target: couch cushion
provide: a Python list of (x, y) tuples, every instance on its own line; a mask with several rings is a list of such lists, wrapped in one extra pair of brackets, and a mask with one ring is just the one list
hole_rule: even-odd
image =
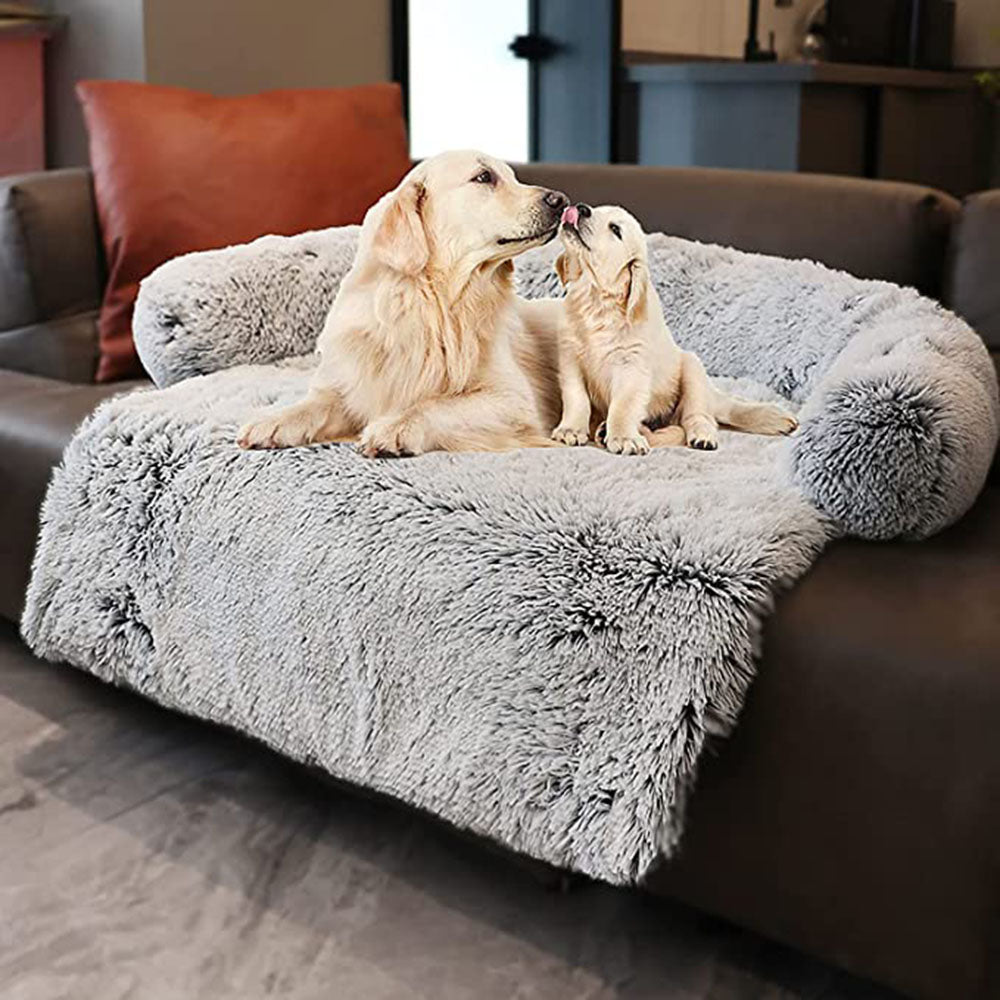
[(222, 98), (180, 89), (111, 81), (90, 81), (77, 85), (89, 131), (97, 200), (110, 273), (100, 320), (101, 355), (96, 378), (102, 382), (141, 371), (132, 343), (130, 322), (139, 281), (159, 264), (179, 254), (244, 242), (268, 233), (284, 234), (360, 221), (367, 208), (397, 183), (410, 166), (399, 88), (388, 83), (340, 90), (278, 91), (243, 97)]
[(789, 258), (808, 258), (862, 277), (878, 278), (913, 287), (936, 298), (940, 294), (942, 269), (950, 226), (959, 213), (959, 203), (948, 194), (918, 185), (822, 175), (718, 169), (533, 163), (516, 166), (520, 180), (563, 190), (572, 198), (595, 204), (620, 204), (635, 214), (647, 230)]
[(961, 216), (953, 230), (947, 279), (947, 303), (976, 329), (993, 351), (1000, 351), (1000, 188), (971, 196), (964, 203)]
[(58, 462), (75, 428), (103, 399), (143, 383), (123, 382), (107, 386), (73, 385), (51, 379), (0, 370), (0, 483), (4, 484), (0, 492), (0, 614), (16, 622), (20, 615), (38, 528), (38, 516), (51, 470)]
[(23, 248), (23, 266), (29, 278), (35, 315), (9, 324), (15, 326), (84, 312), (98, 307), (103, 283), (103, 263), (101, 258), (91, 176), (89, 170), (77, 168), (25, 175), (5, 179), (3, 189), (14, 216), (8, 213), (2, 222), (16, 224)]
[(8, 330), (0, 330), (0, 368), (64, 381), (89, 384), (93, 382), (97, 359), (97, 327), (98, 313), (97, 308), (60, 318), (34, 323)]
[[(97, 309), (100, 299), (103, 276), (90, 172), (84, 169), (69, 169), (9, 177), (0, 181), (0, 331), (29, 328), (53, 319), (61, 320)], [(60, 375), (56, 370), (45, 374)]]
[(0, 331), (33, 322), (38, 315), (30, 282), (22, 230), (16, 211), (13, 186), (7, 181), (0, 183)]
[(78, 382), (92, 382), (96, 365), (97, 343), (96, 315), (100, 299), (103, 274), (90, 172), (82, 168), (11, 177), (0, 181), (0, 368)]

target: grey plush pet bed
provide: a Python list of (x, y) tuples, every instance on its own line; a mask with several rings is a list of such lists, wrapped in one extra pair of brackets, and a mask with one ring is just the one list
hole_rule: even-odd
[[(925, 536), (958, 518), (975, 499), (998, 437), (997, 385), (986, 349), (962, 321), (912, 291), (792, 262), (656, 236), (650, 240), (652, 274), (677, 340), (746, 395), (788, 397), (803, 424), (791, 440), (724, 433), (718, 453), (660, 449), (644, 458), (621, 458), (590, 447), (370, 461), (337, 444), (279, 452), (242, 452), (232, 443), (236, 428), (256, 406), (301, 395), (311, 361), (283, 359), (309, 351), (353, 250), (356, 232), (348, 228), (179, 258), (145, 280), (135, 316), (142, 361), (163, 388), (108, 401), (76, 434), (50, 486), (22, 630), (33, 648), (183, 711), (237, 728), (343, 779), (386, 792), (544, 860), (615, 882), (638, 880), (681, 836), (684, 801), (708, 734), (732, 728), (752, 677), (763, 615), (838, 532), (876, 538)], [(549, 249), (519, 259), (519, 287), (528, 296), (556, 292)]]

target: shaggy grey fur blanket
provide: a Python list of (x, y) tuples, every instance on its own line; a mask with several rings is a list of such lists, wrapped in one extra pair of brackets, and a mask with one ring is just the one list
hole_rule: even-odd
[[(790, 440), (723, 433), (719, 452), (661, 449), (639, 460), (587, 448), (370, 461), (337, 444), (279, 452), (242, 452), (232, 443), (236, 428), (256, 406), (301, 395), (310, 360), (274, 361), (309, 349), (352, 250), (354, 233), (331, 231), (180, 258), (146, 279), (135, 319), (142, 358), (164, 388), (119, 397), (103, 405), (77, 432), (51, 482), (22, 629), (32, 648), (188, 713), (236, 728), (346, 780), (385, 792), (539, 858), (614, 882), (638, 880), (679, 842), (685, 799), (708, 734), (732, 728), (752, 677), (762, 621), (779, 591), (803, 574), (832, 534), (924, 535), (961, 515), (982, 484), (997, 435), (997, 390), (985, 348), (961, 321), (910, 291), (854, 279), (808, 263), (779, 261), (654, 236), (651, 246), (654, 277), (679, 343), (699, 350), (711, 371), (757, 380), (737, 385), (747, 395), (782, 393), (801, 405), (802, 431)], [(545, 253), (520, 266), (523, 291), (554, 291)]]

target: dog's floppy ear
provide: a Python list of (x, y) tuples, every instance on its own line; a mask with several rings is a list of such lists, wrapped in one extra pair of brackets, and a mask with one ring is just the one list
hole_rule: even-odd
[(645, 319), (649, 284), (647, 270), (639, 259), (632, 259), (624, 270), (623, 291), (621, 297), (622, 308), (626, 318), (631, 323), (638, 323)]
[(417, 180), (410, 180), (402, 185), (391, 197), (375, 232), (372, 245), (375, 255), (390, 268), (412, 276), (418, 273), (428, 264), (429, 249), (422, 217), (422, 208), (426, 193), (424, 185)]
[(581, 276), (582, 272), (579, 262), (575, 255), (570, 255), (564, 251), (558, 255), (554, 263), (554, 268), (561, 283), (564, 287)]

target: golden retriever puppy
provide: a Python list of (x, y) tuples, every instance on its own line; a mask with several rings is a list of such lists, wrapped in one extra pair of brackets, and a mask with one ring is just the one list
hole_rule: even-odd
[(697, 355), (679, 349), (665, 323), (659, 299), (649, 280), (646, 239), (640, 224), (620, 207), (578, 205), (565, 208), (560, 231), (564, 247), (554, 266), (567, 291), (559, 341), (559, 380), (562, 398), (562, 416), (551, 437), (567, 445), (584, 445), (602, 419), (605, 448), (617, 454), (647, 454), (650, 445), (682, 445), (709, 450), (717, 448), (719, 423), (757, 434), (788, 434), (798, 426), (794, 416), (777, 404), (745, 401), (725, 394), (713, 387)]
[(431, 450), (497, 450), (550, 443), (530, 378), (519, 362), (515, 341), (524, 335), (512, 285), (512, 257), (555, 238), (567, 197), (562, 193), (519, 183), (509, 165), (476, 151), (453, 151), (421, 162), (365, 215), (354, 264), (342, 283), (316, 344), (321, 358), (303, 401), (262, 414), (239, 430), (238, 441), (243, 448), (278, 448), (359, 437), (358, 448), (366, 456), (416, 455)]

